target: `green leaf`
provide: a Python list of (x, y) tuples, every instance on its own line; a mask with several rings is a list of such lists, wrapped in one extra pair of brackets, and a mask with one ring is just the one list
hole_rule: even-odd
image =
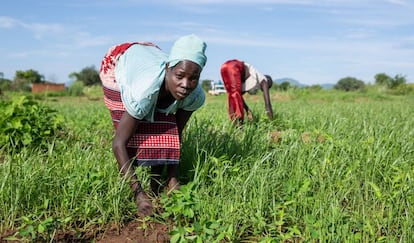
[(382, 198), (382, 194), (381, 191), (377, 185), (372, 182), (368, 182), (368, 184), (372, 187), (374, 191), (376, 196), (377, 196), (378, 199), (381, 199)]
[(14, 129), (19, 129), (23, 126), (20, 119), (14, 119), (12, 120), (11, 121), (11, 127)]
[(179, 242), (180, 238), (181, 238), (180, 234), (177, 233), (173, 235), (170, 239), (170, 241), (171, 243), (175, 243)]
[(40, 234), (44, 233), (45, 229), (45, 227), (41, 224), (38, 225), (38, 230), (37, 230)]

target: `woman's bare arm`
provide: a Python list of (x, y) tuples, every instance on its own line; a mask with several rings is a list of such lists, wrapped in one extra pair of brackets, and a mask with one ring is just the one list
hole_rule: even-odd
[(264, 98), (266, 112), (270, 119), (273, 119), (273, 112), (271, 103), (270, 98), (269, 92), (269, 88), (268, 84), (266, 80), (264, 80), (260, 83)]
[(136, 192), (138, 190), (142, 190), (132, 167), (132, 162), (129, 157), (126, 146), (128, 142), (131, 137), (135, 132), (138, 124), (137, 120), (126, 112), (125, 111), (118, 125), (112, 145), (113, 152), (116, 158), (121, 174), (125, 177), (131, 180), (131, 187), (132, 191)]

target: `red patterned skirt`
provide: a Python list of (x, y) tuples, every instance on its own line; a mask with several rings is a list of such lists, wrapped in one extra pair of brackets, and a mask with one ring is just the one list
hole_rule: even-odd
[[(154, 122), (140, 120), (135, 133), (130, 139), (127, 145), (127, 149), (130, 159), (134, 160), (135, 164), (143, 166), (149, 166), (171, 164), (178, 164), (180, 157), (180, 143), (175, 114), (168, 115), (156, 112), (154, 115)], [(103, 86), (105, 104), (109, 109), (115, 129), (116, 129), (122, 116), (126, 111), (121, 99), (119, 88), (116, 83), (114, 75), (115, 61), (118, 53), (126, 51), (118, 49), (126, 46), (121, 46), (112, 48), (105, 57), (101, 67), (100, 74)], [(108, 65), (108, 60), (111, 60), (112, 65)]]

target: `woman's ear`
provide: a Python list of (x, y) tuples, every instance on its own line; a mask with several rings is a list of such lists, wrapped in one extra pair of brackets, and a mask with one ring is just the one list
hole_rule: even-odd
[(269, 75), (265, 75), (269, 90), (273, 85), (273, 81), (271, 76)]

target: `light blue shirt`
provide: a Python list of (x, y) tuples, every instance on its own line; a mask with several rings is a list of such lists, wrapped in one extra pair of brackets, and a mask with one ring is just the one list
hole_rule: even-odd
[(170, 106), (165, 109), (156, 108), (159, 91), (165, 77), (165, 65), (169, 56), (157, 48), (152, 46), (147, 46), (136, 44), (128, 48), (126, 52), (120, 56), (116, 64), (115, 71), (115, 77), (120, 88), (121, 98), (127, 112), (132, 116), (140, 120), (154, 121), (154, 111), (169, 114), (173, 114), (179, 109), (190, 111), (194, 111), (201, 107), (205, 101), (205, 94), (200, 85), (200, 83), (185, 99), (173, 102)]

